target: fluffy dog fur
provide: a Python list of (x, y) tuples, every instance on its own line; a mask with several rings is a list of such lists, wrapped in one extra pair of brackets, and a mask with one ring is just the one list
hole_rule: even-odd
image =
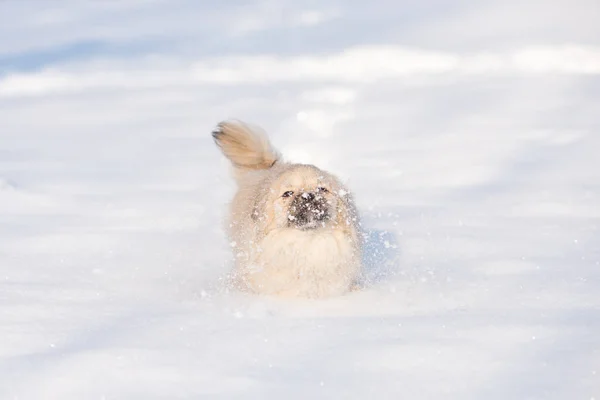
[(231, 279), (236, 288), (262, 294), (296, 297), (309, 297), (318, 298), (343, 294), (355, 286), (359, 273), (362, 247), (358, 216), (350, 193), (336, 177), (312, 165), (296, 164), (283, 162), (264, 134), (239, 121), (226, 121), (219, 124), (213, 132), (213, 138), (224, 154), (232, 163), (238, 188), (230, 208), (229, 235), (234, 248), (235, 266)]

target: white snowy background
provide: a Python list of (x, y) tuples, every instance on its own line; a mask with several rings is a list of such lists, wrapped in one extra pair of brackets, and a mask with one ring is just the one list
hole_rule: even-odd
[[(600, 399), (600, 3), (596, 0), (325, 1), (267, 0), (252, 1), (136, 0), (70, 1), (0, 0), (0, 399), (334, 399)], [(232, 116), (263, 126), (289, 160), (318, 164), (341, 176), (355, 192), (369, 240), (365, 263), (370, 284), (366, 290), (330, 300), (280, 300), (225, 292), (220, 279), (230, 268), (230, 248), (221, 223), (234, 188), (226, 163), (209, 136), (214, 124)]]

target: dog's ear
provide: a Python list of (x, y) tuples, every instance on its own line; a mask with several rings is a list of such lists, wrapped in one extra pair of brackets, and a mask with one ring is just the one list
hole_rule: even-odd
[(262, 191), (256, 196), (252, 205), (251, 218), (254, 222), (256, 228), (262, 235), (266, 235), (272, 229), (276, 227), (276, 219), (274, 206), (272, 202), (270, 191), (268, 189)]
[(260, 211), (259, 199), (256, 199), (253, 206), (252, 210), (251, 215), (252, 220), (257, 221), (259, 220), (260, 215)]
[(344, 230), (351, 234), (351, 235), (355, 241), (360, 242), (361, 240), (361, 235), (355, 235), (360, 229), (361, 223), (359, 217), (358, 211), (355, 204), (354, 199), (350, 192), (344, 189), (340, 189), (337, 194), (338, 200), (337, 205), (338, 219), (338, 223), (344, 227)]
[(251, 217), (253, 221), (257, 221), (262, 220), (266, 217), (266, 210), (267, 196), (266, 191), (260, 191), (255, 197), (251, 212)]

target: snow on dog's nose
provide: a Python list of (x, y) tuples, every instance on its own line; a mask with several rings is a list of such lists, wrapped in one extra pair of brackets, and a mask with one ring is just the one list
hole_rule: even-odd
[(290, 205), (288, 220), (289, 225), (302, 229), (312, 229), (324, 225), (324, 221), (329, 219), (329, 210), (327, 202), (324, 197), (311, 192), (303, 192), (295, 197)]
[(314, 200), (315, 196), (312, 192), (303, 192), (301, 195), (302, 198), (306, 200), (310, 201)]

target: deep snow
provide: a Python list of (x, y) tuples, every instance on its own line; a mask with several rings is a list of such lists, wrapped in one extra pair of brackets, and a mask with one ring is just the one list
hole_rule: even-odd
[[(530, 3), (481, 1), (392, 4), (385, 2), (287, 2), (205, 6), (193, 1), (0, 2), (0, 399), (384, 398), (395, 399), (600, 399), (600, 32), (595, 1)], [(219, 281), (230, 266), (230, 249), (221, 224), (234, 187), (226, 163), (209, 135), (217, 121), (235, 116), (263, 126), (287, 159), (315, 163), (341, 176), (354, 191), (369, 239), (365, 263), (371, 284), (365, 291), (323, 301), (271, 299), (226, 292)]]

